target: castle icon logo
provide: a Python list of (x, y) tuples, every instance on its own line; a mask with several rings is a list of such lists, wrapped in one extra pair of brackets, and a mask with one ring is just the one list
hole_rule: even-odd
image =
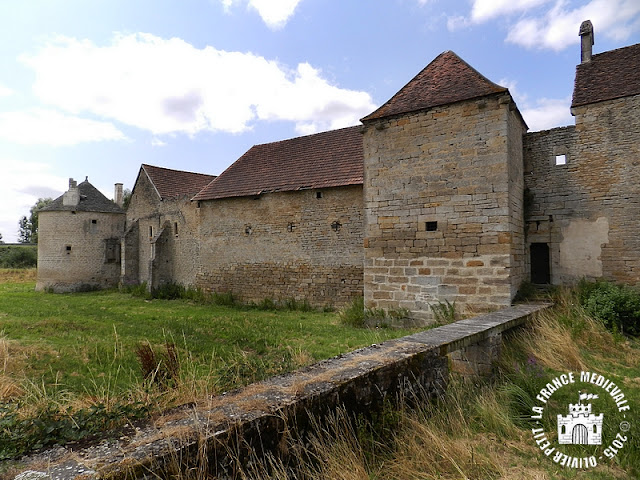
[(557, 420), (558, 440), (559, 444), (590, 445), (602, 445), (602, 434), (603, 414), (595, 415), (592, 411), (592, 403), (584, 404), (581, 402), (599, 398), (597, 395), (586, 393), (579, 393), (579, 404), (569, 404), (569, 414), (565, 416), (561, 415), (557, 415)]

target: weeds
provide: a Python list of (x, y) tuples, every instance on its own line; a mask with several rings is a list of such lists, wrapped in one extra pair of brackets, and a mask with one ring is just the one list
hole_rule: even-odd
[(430, 307), (433, 313), (437, 325), (443, 325), (455, 322), (456, 320), (456, 308), (455, 301), (452, 303), (447, 300), (444, 302), (438, 301), (438, 304), (431, 304)]
[(364, 297), (358, 296), (353, 299), (350, 303), (337, 313), (342, 324), (354, 327), (364, 327), (368, 325), (373, 321), (379, 326), (386, 327), (391, 323), (395, 321), (406, 319), (410, 317), (410, 312), (407, 308), (391, 309), (367, 308), (364, 304)]

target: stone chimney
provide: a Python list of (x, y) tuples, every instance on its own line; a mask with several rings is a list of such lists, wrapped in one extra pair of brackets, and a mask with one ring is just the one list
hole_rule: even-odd
[(591, 61), (592, 55), (592, 47), (594, 44), (594, 33), (593, 26), (590, 20), (586, 20), (581, 24), (579, 32), (579, 36), (581, 37), (581, 63), (587, 63)]
[(63, 194), (63, 206), (76, 206), (79, 204), (80, 198), (79, 190), (77, 186), (77, 182), (71, 177), (69, 180), (69, 187), (68, 191)]
[(121, 183), (116, 183), (115, 185), (114, 200), (117, 205), (122, 208), (124, 203), (123, 184)]

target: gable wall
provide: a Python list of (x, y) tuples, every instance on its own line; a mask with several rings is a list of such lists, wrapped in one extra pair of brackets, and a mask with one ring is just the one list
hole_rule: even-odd
[[(522, 181), (514, 192), (509, 191), (509, 180), (521, 171), (522, 154), (517, 152), (524, 128), (512, 116), (510, 96), (502, 95), (450, 105), (369, 124), (364, 136), (365, 172), (364, 195), (366, 218), (365, 261), (365, 301), (367, 306), (386, 309), (407, 308), (415, 318), (432, 319), (431, 305), (446, 301), (455, 302), (462, 311), (475, 311), (501, 307), (510, 304), (515, 288), (509, 275), (512, 267), (517, 271), (514, 285), (524, 272), (522, 235), (517, 233), (522, 224), (521, 201)], [(426, 222), (437, 222), (437, 231), (427, 231)]]
[(135, 226), (130, 235), (138, 238), (134, 240), (128, 239), (126, 243), (130, 245), (129, 250), (124, 252), (127, 258), (133, 257), (130, 268), (137, 271), (137, 283), (145, 282), (152, 287), (171, 282), (186, 285), (194, 285), (199, 263), (199, 254), (198, 227), (196, 213), (196, 205), (190, 201), (190, 196), (168, 198), (161, 200), (146, 175), (142, 173), (135, 187), (127, 213), (127, 228), (130, 229)]
[[(276, 300), (306, 299), (313, 305), (343, 305), (356, 295), (362, 295), (363, 265), (363, 227), (362, 186), (321, 189), (322, 198), (316, 198), (317, 190), (265, 194), (256, 199), (245, 197), (200, 202), (200, 269), (197, 280), (198, 286), (217, 292), (231, 292), (245, 302), (252, 301), (258, 302), (268, 298)], [(342, 226), (335, 232), (331, 226), (336, 221)]]

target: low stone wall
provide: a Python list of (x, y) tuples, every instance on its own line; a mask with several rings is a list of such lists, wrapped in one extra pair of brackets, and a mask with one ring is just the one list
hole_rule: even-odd
[(19, 480), (44, 479), (119, 479), (169, 476), (170, 466), (183, 463), (194, 464), (196, 459), (206, 459), (202, 464), (214, 476), (232, 477), (237, 473), (238, 459), (249, 459), (250, 453), (259, 457), (267, 452), (285, 457), (288, 436), (293, 432), (304, 432), (310, 423), (309, 415), (321, 416), (341, 405), (351, 412), (369, 412), (381, 407), (386, 399), (395, 399), (399, 395), (420, 391), (428, 395), (438, 395), (446, 386), (450, 363), (453, 369), (466, 373), (486, 373), (499, 350), (502, 333), (524, 323), (528, 317), (547, 307), (543, 305), (519, 305), (502, 310), (368, 347), (318, 363), (290, 374), (276, 377), (252, 385), (244, 389), (174, 410), (131, 435), (75, 452), (60, 449), (47, 460), (44, 468), (34, 465), (14, 479)]

